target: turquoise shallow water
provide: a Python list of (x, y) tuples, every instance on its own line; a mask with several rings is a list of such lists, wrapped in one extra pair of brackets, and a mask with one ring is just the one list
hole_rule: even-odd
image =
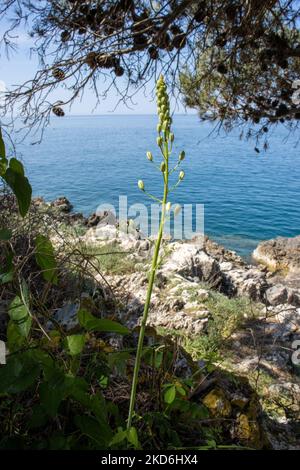
[[(284, 143), (282, 131), (273, 134), (270, 140), (271, 148), (267, 153), (256, 154), (253, 149), (255, 143), (240, 141), (236, 133), (225, 136), (208, 136), (210, 129), (207, 125), (200, 124), (196, 115), (176, 115), (174, 119), (176, 150), (184, 149), (186, 153), (184, 164), (186, 175), (184, 184), (177, 190), (175, 200), (179, 203), (203, 203), (205, 207), (205, 233), (244, 256), (248, 255), (260, 240), (280, 235), (289, 236), (300, 234), (300, 149), (295, 147), (295, 138)], [(104, 202), (117, 204), (119, 195), (127, 195), (129, 204), (140, 202), (151, 203), (137, 188), (137, 180), (143, 178), (148, 189), (160, 195), (160, 177), (145, 157), (146, 150), (152, 150), (155, 157), (156, 116), (114, 116), (75, 116), (52, 120), (51, 126), (47, 129), (42, 143), (38, 145), (23, 144), (19, 148), (33, 187), (34, 194), (50, 199), (63, 195), (67, 196), (73, 204), (75, 210), (87, 214), (95, 211), (98, 205)]]

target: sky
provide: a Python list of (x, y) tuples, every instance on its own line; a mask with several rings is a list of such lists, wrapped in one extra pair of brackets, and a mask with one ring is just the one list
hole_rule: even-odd
[[(95, 97), (92, 91), (87, 89), (82, 100), (79, 99), (74, 102), (71, 109), (64, 108), (66, 114), (84, 115), (93, 113), (96, 114), (109, 114), (113, 113), (120, 114), (152, 114), (156, 113), (156, 105), (152, 95), (152, 91), (154, 87), (154, 82), (150, 82), (146, 89), (139, 92), (134, 96), (134, 102), (130, 104), (130, 108), (122, 103), (118, 104), (119, 98), (116, 91), (113, 89), (95, 110)], [(13, 86), (21, 84), (27, 80), (32, 79), (38, 68), (38, 63), (36, 58), (31, 56), (30, 51), (30, 47), (31, 41), (28, 35), (22, 31), (16, 36), (15, 41), (18, 46), (17, 51), (10, 54), (9, 59), (1, 50), (0, 71), (0, 92)], [(171, 102), (174, 113), (194, 113), (194, 111), (186, 108), (180, 103)], [(61, 90), (52, 96), (53, 100), (60, 100), (67, 96), (65, 90)], [(105, 90), (105, 82), (101, 83), (99, 78), (99, 90)], [(121, 86), (123, 81), (125, 87), (125, 79), (119, 78)]]

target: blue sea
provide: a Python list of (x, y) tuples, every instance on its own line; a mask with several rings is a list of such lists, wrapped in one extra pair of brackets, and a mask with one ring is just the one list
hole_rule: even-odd
[[(186, 174), (185, 179), (171, 198), (176, 203), (205, 204), (205, 233), (225, 246), (247, 257), (261, 240), (279, 236), (294, 236), (300, 234), (300, 155), (295, 136), (285, 140), (287, 133), (284, 129), (274, 131), (270, 136), (270, 150), (257, 154), (254, 150), (255, 142), (240, 140), (238, 131), (227, 135), (212, 133), (210, 125), (201, 123), (196, 115), (175, 115), (173, 120), (175, 137), (174, 150), (174, 160), (180, 150), (185, 149), (186, 158), (182, 166)], [(30, 138), (17, 148), (24, 163), (32, 185), (34, 194), (44, 196), (48, 201), (64, 194), (72, 202), (75, 210), (88, 214), (95, 211), (100, 203), (110, 203), (117, 206), (119, 195), (127, 195), (129, 204), (140, 202), (148, 204), (153, 202), (137, 189), (137, 180), (143, 179), (147, 190), (158, 196), (161, 192), (161, 175), (146, 158), (146, 151), (151, 150), (157, 162), (161, 162), (156, 144), (156, 115), (71, 116), (63, 118), (53, 118), (40, 144), (30, 145)]]

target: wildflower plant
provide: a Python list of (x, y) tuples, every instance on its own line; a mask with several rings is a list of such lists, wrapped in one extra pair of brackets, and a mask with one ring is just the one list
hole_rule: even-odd
[[(160, 164), (156, 165), (153, 155), (150, 151), (146, 152), (147, 159), (156, 166), (156, 168), (161, 172), (163, 180), (163, 195), (161, 200), (147, 192), (143, 180), (138, 180), (138, 185), (139, 189), (152, 199), (161, 204), (161, 218), (151, 265), (146, 298), (141, 324), (138, 343), (134, 371), (131, 392), (127, 429), (130, 433), (134, 412), (137, 386), (144, 340), (145, 331), (149, 310), (153, 287), (159, 262), (159, 254), (164, 231), (165, 222), (171, 210), (171, 203), (168, 199), (170, 193), (177, 188), (184, 178), (185, 174), (183, 170), (179, 171), (177, 183), (172, 187), (169, 187), (169, 178), (171, 174), (180, 169), (180, 166), (185, 157), (185, 151), (180, 152), (177, 161), (174, 166), (170, 165), (170, 158), (172, 151), (175, 137), (171, 130), (172, 120), (170, 113), (170, 105), (165, 82), (163, 76), (160, 76), (156, 86), (156, 92), (158, 113), (159, 121), (157, 127), (157, 137), (156, 142), (163, 159)], [(174, 211), (175, 216), (178, 212), (178, 205)]]

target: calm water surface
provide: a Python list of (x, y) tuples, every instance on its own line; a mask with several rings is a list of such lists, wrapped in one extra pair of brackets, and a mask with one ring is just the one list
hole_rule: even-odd
[[(205, 207), (205, 232), (216, 240), (246, 256), (250, 253), (259, 241), (277, 236), (294, 236), (300, 233), (300, 149), (295, 147), (295, 138), (284, 143), (282, 132), (274, 133), (270, 139), (271, 149), (266, 153), (256, 154), (253, 149), (255, 143), (240, 141), (236, 133), (225, 136), (208, 136), (211, 128), (200, 123), (195, 115), (176, 115), (174, 121), (176, 151), (183, 149), (187, 152), (183, 167), (186, 174), (185, 180), (174, 196), (174, 203), (203, 203)], [(23, 144), (19, 148), (33, 187), (34, 194), (43, 196), (49, 200), (64, 194), (70, 199), (76, 211), (81, 211), (87, 214), (95, 211), (98, 205), (105, 202), (117, 205), (119, 195), (127, 195), (129, 204), (140, 202), (151, 203), (137, 188), (137, 180), (142, 178), (150, 191), (159, 196), (161, 187), (160, 177), (145, 157), (146, 150), (151, 150), (158, 157), (156, 143), (156, 116), (115, 116), (75, 116), (52, 120), (51, 126), (47, 129), (42, 143), (38, 145)]]

